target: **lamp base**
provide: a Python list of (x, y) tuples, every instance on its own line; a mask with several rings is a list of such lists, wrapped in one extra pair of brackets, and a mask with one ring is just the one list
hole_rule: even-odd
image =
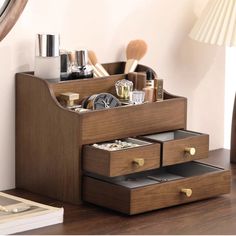
[(236, 163), (236, 94), (235, 97), (233, 111), (232, 118), (231, 135), (231, 140), (230, 157), (230, 162), (232, 163)]

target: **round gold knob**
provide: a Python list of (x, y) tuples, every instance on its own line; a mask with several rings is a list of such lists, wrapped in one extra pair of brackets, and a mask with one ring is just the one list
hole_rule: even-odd
[(185, 153), (187, 153), (191, 155), (192, 156), (194, 156), (196, 153), (196, 149), (193, 147), (188, 147), (190, 148), (186, 148), (184, 149)]
[(187, 189), (183, 188), (182, 190), (181, 188), (181, 193), (184, 193), (187, 197), (191, 197), (192, 193), (192, 189)]
[(145, 163), (143, 158), (137, 158), (133, 160), (133, 163), (138, 166), (140, 166), (140, 167), (144, 165), (144, 163)]

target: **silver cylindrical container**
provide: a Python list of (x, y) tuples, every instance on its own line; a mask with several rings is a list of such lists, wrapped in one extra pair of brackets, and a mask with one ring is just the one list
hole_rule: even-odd
[(60, 38), (59, 34), (37, 34), (36, 38), (36, 42), (35, 63), (35, 76), (54, 82), (55, 82), (60, 80)]
[(75, 58), (76, 62), (79, 67), (83, 67), (87, 65), (88, 63), (88, 51), (86, 50), (78, 50), (80, 51), (75, 51)]
[(88, 64), (88, 51), (85, 49), (81, 50), (77, 50), (72, 53), (72, 61), (70, 69), (70, 74), (68, 78), (70, 80), (83, 79), (88, 78), (92, 78), (93, 76), (93, 71), (92, 67)]

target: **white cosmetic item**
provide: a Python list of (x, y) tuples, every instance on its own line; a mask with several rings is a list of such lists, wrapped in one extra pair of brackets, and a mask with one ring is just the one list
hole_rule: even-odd
[(45, 79), (51, 82), (58, 82), (60, 79), (60, 53), (59, 49), (60, 45), (60, 38), (59, 34), (37, 34), (36, 42), (36, 46), (35, 67), (35, 76), (38, 77)]

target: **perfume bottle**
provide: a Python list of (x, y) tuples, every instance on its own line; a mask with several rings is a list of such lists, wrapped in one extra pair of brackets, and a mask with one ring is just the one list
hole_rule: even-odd
[(92, 67), (88, 64), (88, 51), (86, 50), (80, 50), (72, 53), (71, 54), (71, 62), (69, 72), (68, 80), (84, 79), (89, 78), (93, 78), (93, 71)]
[(36, 46), (35, 67), (35, 76), (45, 79), (51, 82), (58, 82), (60, 79), (60, 54), (59, 50), (60, 44), (60, 38), (59, 34), (37, 34), (36, 41)]
[(129, 95), (131, 91), (132, 93), (133, 89), (133, 82), (125, 79), (117, 81), (115, 85), (116, 91), (117, 96), (122, 100), (127, 101), (129, 100)]

